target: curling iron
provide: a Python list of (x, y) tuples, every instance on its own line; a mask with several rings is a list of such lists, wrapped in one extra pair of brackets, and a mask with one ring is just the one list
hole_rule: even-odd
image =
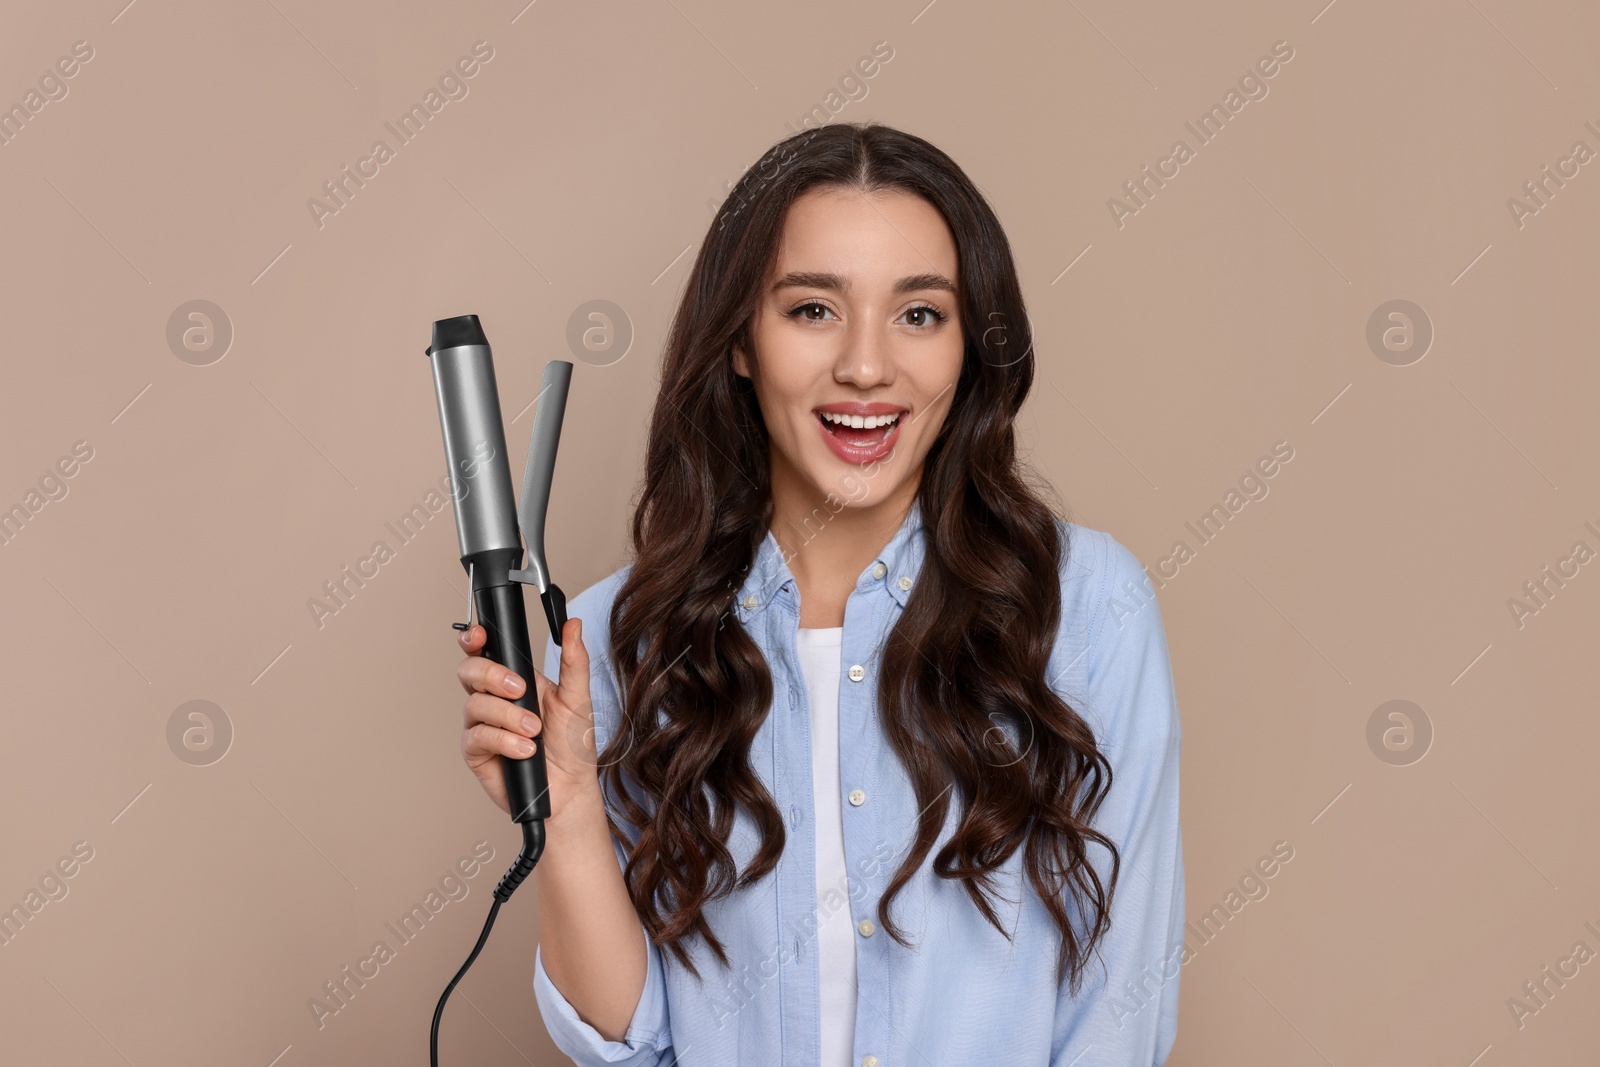
[[(514, 502), (491, 350), (476, 314), (434, 321), (430, 357), (452, 490), (461, 562), (468, 575), (468, 622), (451, 624), (459, 631), (470, 628), (474, 614), (488, 636), (482, 653), (528, 681), (526, 692), (511, 703), (540, 716), (521, 584), (537, 587), (553, 639), (558, 646), (567, 617), (565, 595), (550, 579), (544, 544), (545, 520), (572, 367), (570, 362), (555, 359), (546, 364), (537, 399), (519, 506)], [(438, 1067), (438, 1030), (447, 998), (483, 949), (499, 909), (533, 870), (545, 846), (544, 822), (551, 814), (543, 736), (525, 760), (501, 756), (511, 816), (523, 829), (524, 848), (497, 886), (485, 926), (472, 952), (445, 989), (434, 1014), (430, 1038), (430, 1063)], [(523, 543), (527, 546), (527, 567), (522, 567)]]

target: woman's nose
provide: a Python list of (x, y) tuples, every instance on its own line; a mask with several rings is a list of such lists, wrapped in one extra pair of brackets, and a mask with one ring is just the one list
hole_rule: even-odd
[(845, 331), (842, 346), (836, 362), (835, 373), (836, 380), (853, 384), (861, 388), (866, 388), (893, 380), (892, 353), (881, 328), (853, 325)]

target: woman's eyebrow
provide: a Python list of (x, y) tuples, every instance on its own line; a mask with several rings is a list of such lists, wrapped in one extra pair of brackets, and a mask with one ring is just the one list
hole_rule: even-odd
[[(773, 291), (793, 287), (827, 289), (843, 293), (850, 289), (846, 279), (836, 273), (792, 271), (780, 278), (772, 287)], [(956, 294), (956, 288), (950, 280), (940, 273), (932, 272), (904, 277), (897, 282), (893, 289), (896, 294), (924, 290), (941, 290)]]

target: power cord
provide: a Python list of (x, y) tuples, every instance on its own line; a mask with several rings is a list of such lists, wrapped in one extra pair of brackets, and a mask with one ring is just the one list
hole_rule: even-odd
[(481, 934), (466, 960), (444, 990), (433, 1016), (430, 1038), (430, 1067), (438, 1067), (438, 1041), (440, 1022), (448, 998), (480, 953), (489, 936), (499, 910), (534, 869), (543, 851), (545, 842), (544, 822), (540, 818), (521, 822), (524, 842), (521, 852), (503, 877), (493, 893), (494, 898)]

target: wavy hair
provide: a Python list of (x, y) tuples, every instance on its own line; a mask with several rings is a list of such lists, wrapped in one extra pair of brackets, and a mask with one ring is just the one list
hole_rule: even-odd
[[(914, 786), (920, 812), (914, 843), (878, 903), (879, 924), (901, 945), (910, 943), (889, 915), (892, 901), (934, 848), (953, 792), (962, 802), (960, 825), (932, 861), (938, 877), (961, 880), (975, 907), (1009, 939), (989, 901), (993, 871), (1023, 847), (1026, 878), (1061, 931), (1057, 984), (1069, 973), (1077, 993), (1087, 953), (1105, 936), (1120, 863), (1117, 848), (1090, 824), (1110, 787), (1111, 767), (1084, 719), (1052, 690), (1045, 676), (1061, 613), (1060, 585), (1038, 576), (1061, 573), (1069, 547), (1016, 451), (1014, 421), (1033, 382), (1032, 336), (1010, 247), (996, 216), (972, 182), (944, 152), (922, 138), (878, 124), (835, 123), (781, 140), (744, 174), (720, 208), (695, 261), (666, 343), (631, 536), (635, 561), (611, 608), (609, 649), (622, 699), (618, 727), (600, 757), (605, 782), (639, 836), (632, 846), (612, 822), (611, 831), (628, 851), (624, 880), (647, 933), (699, 978), (683, 942), (700, 934), (725, 968), (729, 957), (703, 915), (704, 906), (772, 872), (785, 845), (785, 826), (773, 799), (748, 762), (751, 746), (775, 695), (769, 665), (747, 631), (723, 623), (772, 521), (768, 436), (751, 384), (731, 367), (733, 345), (750, 352), (750, 329), (791, 202), (813, 187), (910, 191), (937, 208), (954, 236), (965, 352), (950, 411), (925, 461), (917, 497), (924, 520), (925, 553), (922, 573), (884, 648), (877, 697), (885, 734)], [(760, 846), (740, 875), (728, 846), (737, 804), (760, 832)], [(1106, 886), (1086, 858), (1091, 840), (1109, 849), (1114, 865)], [(1090, 919), (1084, 937), (1074, 931), (1064, 896), (1068, 890)]]

